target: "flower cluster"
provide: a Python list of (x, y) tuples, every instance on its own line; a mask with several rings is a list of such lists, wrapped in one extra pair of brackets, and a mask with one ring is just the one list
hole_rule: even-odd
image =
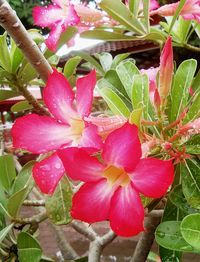
[[(96, 71), (92, 71), (87, 75), (76, 80), (76, 95), (65, 77), (54, 69), (52, 74), (50, 74), (43, 94), (44, 102), (51, 115), (47, 116), (41, 116), (34, 114), (27, 115), (16, 120), (12, 129), (13, 145), (17, 148), (21, 148), (37, 154), (44, 154), (42, 160), (36, 163), (33, 169), (33, 176), (37, 185), (43, 193), (52, 194), (62, 176), (66, 173), (73, 180), (85, 182), (74, 195), (71, 213), (72, 217), (90, 223), (106, 220), (110, 220), (111, 228), (119, 235), (128, 237), (143, 231), (144, 211), (141, 199), (141, 195), (152, 198), (159, 198), (165, 194), (172, 183), (174, 175), (172, 160), (162, 160), (154, 158), (144, 158), (145, 154), (142, 150), (137, 127), (131, 124), (123, 117), (118, 116), (104, 117), (95, 117), (91, 115), (93, 92), (96, 82)], [(163, 58), (167, 66), (163, 72), (165, 81), (169, 75), (168, 59), (165, 59), (170, 41), (169, 39), (164, 49)], [(163, 66), (161, 62), (160, 72)], [(160, 96), (163, 97), (160, 89)]]

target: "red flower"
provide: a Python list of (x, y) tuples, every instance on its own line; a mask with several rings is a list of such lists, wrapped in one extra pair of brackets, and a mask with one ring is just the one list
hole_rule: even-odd
[(152, 198), (158, 198), (164, 195), (171, 184), (173, 180), (174, 174), (173, 166), (171, 161), (165, 161), (153, 158), (149, 158), (141, 159), (141, 145), (139, 140), (137, 127), (128, 123), (111, 133), (107, 138), (103, 146), (102, 157), (102, 162), (95, 157), (88, 154), (88, 152), (80, 148), (70, 148), (59, 150), (59, 155), (70, 178), (77, 180), (84, 181), (85, 183), (74, 196), (71, 214), (74, 218), (90, 223), (106, 220), (108, 219), (113, 230), (116, 234), (127, 237), (135, 235), (144, 230), (143, 226), (144, 214), (144, 209), (140, 197), (140, 193)]
[(76, 85), (77, 89), (76, 96), (76, 108), (74, 102), (75, 95), (69, 83), (63, 75), (55, 70), (49, 77), (43, 94), (44, 101), (48, 109), (52, 113), (53, 117), (41, 116), (34, 114), (27, 115), (16, 120), (12, 129), (13, 145), (17, 148), (21, 148), (37, 154), (55, 151), (55, 153), (49, 157), (35, 164), (33, 171), (34, 178), (41, 191), (45, 193), (53, 193), (54, 190), (57, 184), (64, 173), (64, 169), (61, 161), (57, 155), (56, 150), (63, 146), (76, 146), (89, 147), (93, 150), (100, 149), (102, 145), (101, 137), (97, 133), (97, 127), (90, 123), (87, 123), (84, 118), (90, 114), (93, 96), (93, 92), (96, 82), (96, 74), (94, 70), (86, 76), (78, 79)]

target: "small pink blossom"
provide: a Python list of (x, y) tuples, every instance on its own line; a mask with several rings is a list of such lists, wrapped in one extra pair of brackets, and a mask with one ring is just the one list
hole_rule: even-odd
[[(187, 0), (180, 13), (181, 16), (186, 20), (196, 20), (199, 24), (200, 22), (200, 0)], [(176, 2), (178, 3), (169, 4), (162, 6), (159, 8), (151, 12), (150, 15), (159, 14), (157, 15), (164, 16), (173, 16), (175, 13), (178, 6), (180, 2)]]
[(87, 75), (78, 79), (76, 83), (77, 90), (76, 93), (76, 105), (75, 102), (75, 95), (67, 79), (60, 73), (55, 70), (49, 77), (43, 94), (44, 101), (52, 116), (41, 116), (34, 114), (27, 115), (16, 120), (13, 126), (12, 130), (13, 144), (15, 148), (21, 148), (37, 154), (43, 153), (54, 152), (53, 154), (41, 161), (35, 164), (33, 171), (33, 176), (37, 184), (43, 193), (53, 193), (54, 190), (57, 184), (64, 173), (64, 169), (61, 161), (56, 154), (57, 150), (63, 146), (76, 146), (87, 147), (94, 151), (99, 150), (103, 145), (96, 126), (84, 120), (88, 117), (91, 111), (93, 96), (93, 92), (96, 82), (96, 74), (94, 70)]
[[(92, 9), (84, 5), (74, 5), (70, 3), (70, 0), (53, 0), (53, 4), (51, 4), (45, 7), (37, 6), (33, 8), (33, 18), (35, 25), (43, 27), (49, 27), (50, 31), (49, 35), (45, 42), (48, 48), (53, 51), (56, 51), (58, 43), (62, 33), (66, 31), (67, 27), (72, 26), (77, 26), (79, 31), (81, 31), (83, 31), (83, 26), (87, 30), (90, 26), (94, 26), (96, 24), (100, 24), (104, 23), (103, 16), (102, 12), (98, 11), (99, 10)], [(81, 29), (79, 30), (79, 26)]]
[(92, 223), (105, 220), (109, 220), (112, 229), (116, 234), (127, 237), (135, 235), (144, 230), (143, 224), (144, 216), (144, 209), (140, 198), (140, 194), (153, 198), (159, 198), (164, 195), (173, 181), (174, 175), (173, 165), (171, 161), (165, 161), (154, 158), (147, 158), (141, 159), (141, 145), (138, 136), (138, 130), (136, 126), (127, 123), (120, 128), (108, 135), (103, 146), (101, 162), (94, 156), (89, 155), (89, 153), (83, 149), (74, 147), (59, 150), (59, 156), (63, 163), (67, 173), (71, 179), (85, 182), (74, 196), (71, 213), (72, 217), (89, 223)]

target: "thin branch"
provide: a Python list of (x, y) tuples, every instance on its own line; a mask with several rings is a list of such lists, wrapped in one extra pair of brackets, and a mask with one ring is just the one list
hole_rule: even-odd
[(110, 231), (100, 238), (100, 242), (103, 247), (112, 242), (117, 236), (111, 229)]
[(147, 258), (152, 245), (154, 240), (154, 234), (156, 229), (160, 222), (161, 218), (159, 217), (148, 217), (145, 222), (145, 225), (146, 231), (142, 233), (142, 234), (136, 246), (135, 251), (131, 260), (131, 262), (145, 262)]
[(24, 206), (35, 206), (33, 207), (45, 206), (45, 201), (43, 200), (25, 200), (23, 203)]
[(96, 232), (87, 224), (82, 222), (80, 222), (73, 220), (71, 223), (71, 225), (75, 230), (89, 239), (89, 240), (94, 241), (98, 236)]
[(19, 48), (20, 48), (27, 59), (39, 74), (42, 79), (46, 82), (48, 76), (52, 71), (52, 69), (50, 65), (45, 58), (36, 44), (31, 38), (27, 32), (23, 25), (17, 16), (14, 10), (10, 7), (9, 3), (5, 0), (0, 0), (0, 23), (1, 25), (8, 33), (14, 40)]
[(47, 214), (45, 210), (44, 212), (40, 213), (29, 218), (13, 218), (12, 221), (19, 224), (26, 224), (39, 223), (47, 219), (47, 217), (48, 219)]
[(103, 246), (100, 243), (99, 239), (97, 237), (97, 239), (91, 242), (89, 246), (88, 258), (88, 262), (100, 262), (100, 258), (102, 250), (103, 250)]

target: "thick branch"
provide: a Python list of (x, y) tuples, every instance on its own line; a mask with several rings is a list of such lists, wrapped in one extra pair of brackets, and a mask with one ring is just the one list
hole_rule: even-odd
[(99, 239), (97, 237), (97, 239), (91, 242), (89, 248), (88, 258), (88, 262), (100, 262), (100, 258), (102, 250), (103, 250), (103, 246), (100, 243)]
[(94, 241), (98, 236), (94, 230), (85, 223), (81, 222), (79, 222), (74, 220), (71, 222), (71, 226), (78, 232), (86, 237), (91, 241)]
[(150, 250), (154, 240), (154, 234), (156, 229), (160, 222), (161, 217), (148, 217), (145, 222), (145, 224), (146, 232), (143, 232), (136, 246), (135, 251), (131, 260), (131, 262), (144, 262), (146, 261)]
[(48, 74), (52, 72), (52, 68), (51, 67), (41, 52), (36, 44), (31, 38), (24, 27), (14, 11), (10, 6), (6, 0), (0, 0), (0, 23), (3, 28), (7, 31), (9, 35), (13, 38), (17, 45), (22, 51), (27, 59), (39, 74), (42, 79), (46, 82), (47, 78), (48, 78)]

